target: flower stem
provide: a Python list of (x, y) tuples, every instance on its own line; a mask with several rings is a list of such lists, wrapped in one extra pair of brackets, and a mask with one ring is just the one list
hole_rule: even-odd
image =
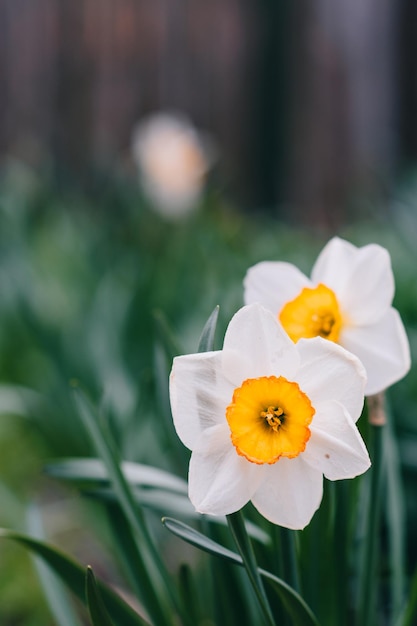
[(370, 438), (373, 450), (372, 457), (371, 477), (367, 516), (365, 526), (365, 539), (359, 593), (359, 613), (358, 626), (371, 626), (375, 623), (376, 611), (376, 597), (378, 585), (377, 573), (378, 559), (378, 542), (381, 506), (381, 491), (383, 468), (383, 427), (386, 423), (386, 417), (383, 393), (368, 398), (368, 417), (370, 429)]
[(253, 548), (245, 527), (243, 515), (241, 511), (234, 513), (226, 516), (230, 530), (242, 559), (250, 581), (254, 590), (267, 623), (270, 626), (276, 626), (269, 603), (259, 572)]
[(333, 574), (335, 582), (335, 607), (338, 626), (345, 626), (349, 621), (348, 596), (348, 587), (347, 582), (349, 579), (348, 554), (350, 540), (348, 528), (349, 512), (349, 485), (344, 481), (339, 481), (339, 483), (333, 485), (334, 489), (335, 507), (335, 516), (333, 529), (335, 545), (338, 549), (332, 551), (332, 560)]

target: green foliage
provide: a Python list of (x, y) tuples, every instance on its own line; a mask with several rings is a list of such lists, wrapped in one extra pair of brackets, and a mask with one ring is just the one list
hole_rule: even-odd
[[(19, 533), (4, 529), (0, 529), (0, 537), (10, 539), (22, 545), (43, 559), (64, 581), (70, 590), (82, 601), (88, 603), (89, 598), (86, 599), (85, 588), (85, 573), (83, 567), (74, 561), (64, 553), (48, 544)], [(111, 589), (104, 585), (101, 585), (99, 595), (106, 598), (107, 609), (117, 622), (126, 626), (146, 626), (147, 622), (134, 612), (129, 605), (114, 593)]]
[[(300, 596), (286, 582), (261, 568), (258, 568), (258, 573), (253, 573), (256, 585), (261, 585), (260, 576), (270, 583), (293, 618), (295, 624), (305, 625), (318, 626), (318, 623), (312, 612)], [(214, 555), (232, 563), (243, 566), (244, 562), (243, 557), (232, 551), (222, 546), (216, 542), (180, 521), (169, 518), (164, 518), (163, 523), (172, 533), (187, 542), (210, 554)], [(237, 526), (236, 532), (237, 540), (240, 545), (245, 544), (242, 548), (242, 552), (250, 551), (244, 531), (239, 523), (230, 519), (230, 523), (235, 527)], [(265, 591), (260, 591), (263, 597)]]
[[(58, 191), (50, 181), (25, 180), (9, 183), (5, 177), (0, 184), (0, 483), (2, 536), (26, 548), (23, 552), (2, 542), (0, 622), (31, 626), (49, 625), (68, 626), (86, 619), (86, 605), (92, 625), (240, 624), (271, 623), (268, 607), (278, 624), (346, 625), (353, 623), (362, 593), (362, 612), (366, 615), (370, 592), (379, 611), (373, 616), (377, 623), (411, 626), (416, 616), (417, 510), (415, 487), (417, 472), (417, 382), (415, 369), (389, 392), (391, 418), (380, 443), (382, 494), (373, 524), (375, 546), (365, 545), (368, 517), (364, 513), (373, 489), (370, 477), (347, 484), (327, 485), (323, 505), (303, 532), (280, 532), (247, 507), (244, 525), (232, 519), (235, 544), (224, 519), (208, 519), (195, 513), (188, 500), (186, 476), (189, 454), (177, 439), (170, 416), (168, 378), (173, 357), (180, 353), (218, 349), (228, 320), (242, 304), (242, 280), (248, 266), (265, 259), (286, 259), (307, 271), (328, 236), (291, 228), (270, 218), (241, 215), (215, 195), (207, 195), (200, 211), (180, 221), (165, 221), (149, 209), (129, 181), (110, 181), (90, 194)], [(406, 324), (413, 356), (417, 354), (417, 254), (414, 240), (417, 224), (415, 212), (396, 205), (388, 222), (375, 217), (371, 222), (351, 225), (342, 234), (355, 243), (379, 242), (391, 252), (397, 288), (395, 302)], [(82, 555), (85, 544), (82, 524), (94, 538), (100, 566), (89, 570), (81, 558), (72, 559), (37, 535), (33, 525), (23, 529), (27, 503), (36, 498), (45, 520), (45, 536), (60, 539), (72, 554)], [(38, 555), (49, 566), (38, 572), (50, 609), (42, 597), (26, 551)], [(77, 507), (56, 522), (61, 495), (77, 500)], [(117, 582), (136, 609), (101, 581)], [(253, 591), (241, 567), (244, 560), (252, 576)], [(371, 436), (363, 420), (360, 427), (369, 443)], [(365, 546), (372, 558), (361, 564)], [(375, 575), (370, 580), (368, 564)]]
[(89, 613), (92, 626), (114, 626), (113, 622), (111, 621), (107, 610), (104, 604), (91, 567), (87, 567), (86, 580), (86, 596)]

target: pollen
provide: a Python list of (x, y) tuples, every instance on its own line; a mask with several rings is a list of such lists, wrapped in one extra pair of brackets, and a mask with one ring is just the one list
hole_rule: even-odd
[(310, 437), (310, 431), (309, 427), (315, 411), (308, 396), (302, 391), (297, 383), (288, 381), (285, 377), (270, 376), (244, 380), (242, 386), (234, 390), (232, 401), (226, 410), (226, 418), (230, 428), (232, 442), (238, 454), (250, 461), (257, 464), (272, 464), (278, 461), (280, 457), (294, 458), (303, 452)]
[(342, 317), (337, 299), (333, 291), (323, 284), (319, 284), (316, 288), (304, 288), (296, 298), (286, 303), (279, 314), (279, 320), (289, 336), (295, 342), (302, 338), (312, 338), (318, 336), (337, 342), (338, 340), (342, 323)]
[(266, 411), (261, 411), (261, 416), (265, 418), (268, 424), (276, 433), (282, 424), (284, 417), (284, 410), (280, 407), (274, 407), (270, 406)]

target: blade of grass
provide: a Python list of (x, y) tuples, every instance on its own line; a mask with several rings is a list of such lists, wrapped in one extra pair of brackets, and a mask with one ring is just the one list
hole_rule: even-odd
[(86, 601), (92, 626), (114, 626), (114, 624), (111, 620), (102, 600), (94, 575), (92, 568), (88, 565), (86, 573)]

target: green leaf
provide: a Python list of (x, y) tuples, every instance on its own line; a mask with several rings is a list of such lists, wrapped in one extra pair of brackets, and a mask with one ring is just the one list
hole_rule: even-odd
[[(138, 505), (146, 507), (160, 514), (173, 514), (185, 517), (189, 519), (196, 519), (201, 518), (200, 514), (196, 512), (187, 496), (172, 493), (161, 490), (149, 489), (134, 489), (133, 494), (134, 498)], [(101, 500), (105, 502), (113, 502), (117, 499), (112, 489), (100, 488), (102, 489), (87, 489), (82, 491), (84, 495)], [(225, 519), (222, 519), (223, 523), (225, 523)]]
[(239, 511), (227, 516), (228, 523), (230, 530), (241, 556), (250, 581), (257, 597), (266, 621), (273, 626), (275, 623), (269, 603), (257, 565), (254, 552), (244, 524), (243, 512)]
[(2, 415), (7, 414), (16, 415), (24, 417), (28, 417), (43, 409), (45, 401), (41, 394), (22, 386), (14, 385), (0, 384), (0, 414)]
[[(37, 556), (42, 558), (59, 576), (73, 593), (85, 604), (85, 571), (83, 567), (59, 550), (45, 542), (40, 541), (29, 536), (6, 529), (0, 529), (0, 537), (10, 539), (20, 544), (32, 552)], [(149, 622), (146, 621), (139, 615), (123, 600), (104, 584), (100, 582), (99, 587), (101, 595), (106, 605), (108, 612), (116, 624), (123, 624), (123, 626), (149, 626)]]
[(260, 568), (260, 573), (270, 585), (276, 593), (285, 607), (295, 626), (320, 626), (316, 617), (301, 595), (298, 593), (284, 581), (270, 573)]
[(417, 619), (417, 568), (416, 568), (413, 575), (411, 582), (408, 600), (404, 609), (400, 616), (395, 623), (395, 626), (415, 626)]
[(141, 578), (140, 574), (143, 568), (143, 563), (141, 555), (138, 549), (137, 543), (131, 527), (126, 518), (117, 501), (113, 500), (109, 502), (105, 502), (105, 507), (107, 514), (109, 523), (113, 538), (113, 547), (125, 568), (128, 579), (139, 600), (143, 595), (143, 590), (141, 586)]
[(194, 624), (198, 624), (200, 622), (199, 615), (199, 608), (197, 598), (198, 598), (197, 587), (198, 583), (194, 578), (191, 570), (188, 564), (181, 564), (179, 572), (179, 589), (184, 602), (187, 607), (188, 615)]
[(137, 545), (137, 555), (140, 559), (140, 568), (137, 572), (140, 584), (143, 589), (142, 599), (145, 604), (147, 611), (156, 625), (165, 626), (173, 622), (173, 614), (172, 605), (182, 612), (176, 590), (169, 576), (160, 554), (148, 530), (142, 511), (135, 501), (131, 485), (127, 481), (121, 468), (121, 462), (115, 449), (111, 435), (106, 428), (104, 424), (100, 422), (97, 412), (80, 389), (74, 389), (75, 399), (83, 422), (100, 457), (104, 464), (120, 507), (132, 529)]
[[(259, 567), (259, 572), (264, 579), (269, 583), (277, 594), (291, 616), (294, 623), (298, 626), (319, 626), (319, 623), (310, 608), (299, 594), (284, 581)], [(188, 543), (208, 553), (219, 557), (238, 565), (243, 566), (243, 560), (238, 554), (228, 549), (183, 523), (177, 520), (170, 518), (163, 518), (162, 522), (168, 530)]]
[[(110, 481), (109, 474), (104, 463), (100, 459), (86, 458), (67, 458), (50, 462), (44, 468), (46, 473), (59, 479), (73, 482), (99, 484), (108, 484)], [(136, 463), (123, 461), (120, 466), (125, 480), (129, 483), (138, 487), (153, 488), (157, 488), (186, 495), (188, 492), (188, 486), (186, 481), (175, 475), (158, 468)]]
[(159, 310), (155, 310), (153, 313), (153, 317), (155, 322), (157, 335), (163, 346), (166, 354), (170, 361), (176, 356), (183, 353), (183, 352), (163, 312)]
[(86, 575), (86, 600), (92, 626), (114, 626), (105, 607), (98, 588), (92, 568), (88, 565)]
[[(43, 590), (48, 602), (49, 607), (54, 618), (59, 626), (79, 626), (80, 622), (77, 616), (67, 590), (65, 589), (64, 585), (57, 575), (42, 559), (35, 557), (35, 565)], [(38, 507), (32, 503), (27, 512), (27, 525), (30, 535), (40, 540), (44, 539), (43, 525), (41, 515)]]
[(219, 311), (219, 306), (216, 306), (207, 321), (204, 327), (199, 340), (198, 352), (205, 352), (214, 350), (214, 340), (218, 317)]

